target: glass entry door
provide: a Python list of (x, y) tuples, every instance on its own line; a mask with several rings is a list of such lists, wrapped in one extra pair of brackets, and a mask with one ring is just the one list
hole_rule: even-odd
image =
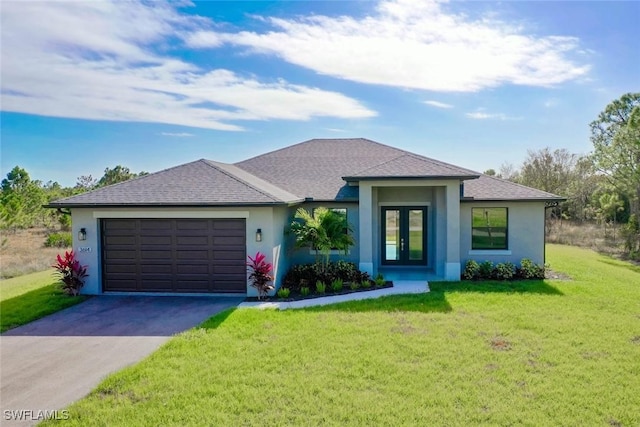
[(382, 264), (393, 265), (426, 265), (427, 219), (427, 207), (383, 207), (381, 216), (382, 220)]

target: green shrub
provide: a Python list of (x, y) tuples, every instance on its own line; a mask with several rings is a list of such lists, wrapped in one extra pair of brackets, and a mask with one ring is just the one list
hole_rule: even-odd
[(530, 259), (522, 258), (520, 268), (517, 269), (516, 276), (522, 279), (545, 279), (545, 266), (533, 263)]
[(305, 286), (303, 287), (301, 287), (300, 291), (301, 295), (305, 297), (309, 295), (310, 291), (309, 287)]
[(386, 281), (381, 273), (378, 273), (375, 278), (374, 281), (376, 287), (381, 287), (385, 285)]
[(479, 264), (478, 274), (478, 278), (482, 280), (486, 280), (494, 278), (493, 277), (494, 270), (494, 266), (493, 262), (489, 261), (485, 261)]
[(364, 288), (369, 288), (376, 282), (369, 281), (365, 281), (361, 283), (361, 286)]
[(356, 280), (353, 280), (356, 282), (363, 283), (367, 281), (371, 281), (371, 278), (369, 274), (370, 273), (359, 271), (358, 272)]
[(290, 289), (281, 287), (277, 292), (277, 296), (280, 298), (285, 299), (289, 297), (290, 293)]
[(335, 292), (340, 292), (343, 288), (343, 280), (341, 279), (336, 279), (331, 282), (331, 289)]
[(303, 287), (315, 284), (318, 280), (327, 284), (331, 284), (336, 280), (342, 280), (343, 283), (356, 281), (363, 282), (370, 279), (369, 274), (359, 271), (354, 263), (340, 260), (327, 264), (319, 263), (301, 264), (290, 267), (283, 279), (283, 287), (286, 287), (293, 291), (299, 291)]
[(350, 289), (352, 290), (356, 290), (360, 288), (361, 287), (361, 283), (359, 282), (352, 282), (350, 285)]
[(59, 215), (58, 220), (62, 230), (65, 231), (69, 232), (71, 229), (72, 222), (70, 214), (64, 214), (64, 213)]
[(331, 264), (334, 269), (333, 273), (335, 277), (340, 279), (344, 282), (348, 282), (357, 279), (360, 272), (357, 267), (355, 263), (342, 260), (338, 260), (337, 262)]
[(466, 263), (465, 268), (462, 274), (462, 280), (478, 280), (480, 275), (480, 265), (474, 260), (468, 260)]
[(496, 279), (501, 280), (511, 280), (514, 278), (516, 271), (515, 265), (509, 262), (501, 263), (496, 265), (493, 274)]
[(324, 294), (326, 291), (326, 284), (323, 282), (319, 280), (316, 283), (316, 292), (320, 294)]
[(51, 233), (47, 235), (44, 245), (46, 247), (67, 248), (72, 246), (72, 236), (70, 232), (57, 232), (55, 233)]
[(283, 285), (292, 290), (300, 290), (300, 287), (307, 286), (316, 282), (316, 275), (313, 269), (311, 264), (305, 264), (303, 265), (294, 265), (288, 270), (283, 279)]

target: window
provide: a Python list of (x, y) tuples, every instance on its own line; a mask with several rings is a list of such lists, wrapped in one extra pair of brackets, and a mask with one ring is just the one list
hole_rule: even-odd
[(472, 208), (472, 250), (503, 250), (508, 249), (508, 212), (507, 208)]

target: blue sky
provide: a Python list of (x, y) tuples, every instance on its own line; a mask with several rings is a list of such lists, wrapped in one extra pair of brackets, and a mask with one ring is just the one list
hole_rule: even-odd
[(385, 0), (377, 1), (197, 2), (1, 2), (1, 176), (18, 164), (28, 170), (33, 178), (73, 186), (80, 175), (101, 176), (105, 168), (121, 164), (135, 171), (155, 171), (201, 158), (233, 162), (312, 138), (364, 137), (478, 171), (511, 163), (518, 167), (528, 152), (550, 146), (586, 155), (591, 149), (588, 125), (611, 100), (640, 89), (640, 25), (640, 2), (590, 1), (433, 2), (424, 0)]

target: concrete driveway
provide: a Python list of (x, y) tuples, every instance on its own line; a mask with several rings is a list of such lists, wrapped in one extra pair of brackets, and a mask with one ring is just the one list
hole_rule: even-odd
[[(7, 332), (0, 336), (0, 387), (1, 425), (33, 425), (41, 412), (59, 410), (86, 395), (107, 375), (140, 360), (151, 353), (175, 334), (197, 325), (218, 312), (241, 303), (242, 298), (219, 297), (159, 297), (137, 296), (96, 296), (83, 303)], [(22, 411), (23, 422), (15, 422), (16, 413), (6, 411)], [(58, 417), (64, 417), (64, 413), (57, 412)]]

